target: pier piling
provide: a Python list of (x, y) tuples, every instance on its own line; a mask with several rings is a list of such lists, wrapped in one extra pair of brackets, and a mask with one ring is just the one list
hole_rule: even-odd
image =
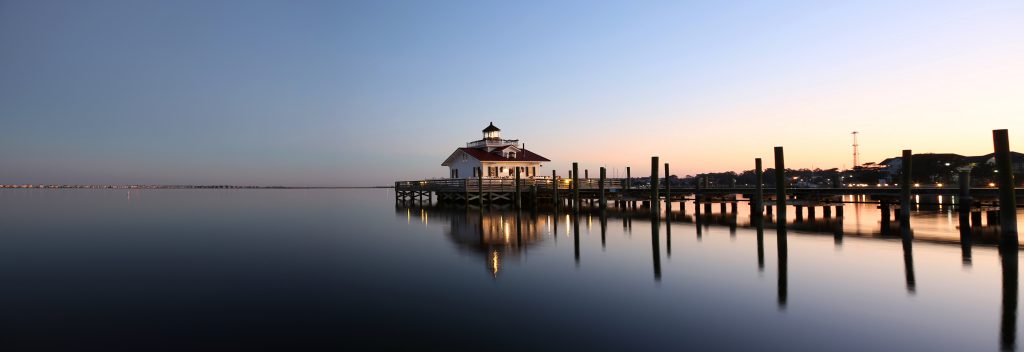
[(520, 192), (521, 192), (521, 175), (520, 177), (521, 168), (516, 166), (515, 171), (515, 175), (514, 192), (515, 190), (514, 199), (514, 204), (517, 210), (521, 207), (521, 200), (522, 196)]
[(755, 158), (755, 172), (756, 182), (753, 203), (754, 208), (751, 214), (760, 217), (763, 213), (763, 181), (762, 158)]
[(557, 172), (556, 170), (552, 170), (552, 198), (553, 204), (556, 210), (558, 208), (559, 202), (558, 187)]
[(1000, 229), (1000, 243), (1002, 248), (1016, 250), (1019, 241), (1017, 231), (1015, 183), (1013, 175), (1013, 166), (1009, 143), (1008, 133), (1007, 129), (993, 130), (993, 138), (995, 153), (996, 169), (998, 172), (997, 180), (999, 189)]
[(777, 225), (778, 241), (781, 243), (786, 241), (786, 200), (787, 196), (786, 191), (786, 187), (784, 157), (784, 152), (783, 147), (779, 146), (774, 148), (775, 166), (775, 181), (777, 217)]
[(650, 183), (651, 193), (650, 197), (651, 207), (656, 210), (658, 208), (659, 196), (659, 168), (660, 164), (658, 156), (651, 156), (651, 170)]
[(902, 151), (902, 163), (901, 188), (900, 199), (899, 218), (901, 229), (906, 226), (909, 226), (909, 221), (911, 210), (911, 194), (912, 180), (911, 176), (912, 168), (912, 151), (908, 149)]
[(671, 183), (669, 177), (670, 173), (669, 168), (669, 163), (665, 163), (664, 166), (664, 175), (666, 192), (665, 194), (666, 204), (670, 204), (671, 200)]
[(957, 202), (959, 205), (959, 212), (969, 212), (972, 205), (973, 201), (970, 194), (970, 171), (964, 170), (959, 172), (958, 178), (959, 182), (959, 192), (958, 196), (959, 198)]
[(630, 190), (631, 188), (631, 168), (627, 166), (626, 169), (626, 179), (624, 183), (624, 186), (626, 190)]
[(580, 199), (579, 187), (578, 166), (578, 162), (573, 162), (572, 167), (572, 181), (573, 201), (572, 199), (573, 205), (573, 209), (578, 212)]

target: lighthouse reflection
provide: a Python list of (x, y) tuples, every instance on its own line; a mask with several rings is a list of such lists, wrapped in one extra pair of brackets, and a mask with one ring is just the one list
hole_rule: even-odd
[[(548, 214), (540, 216), (536, 213), (508, 210), (472, 210), (438, 207), (420, 208), (422, 223), (430, 222), (444, 226), (446, 235), (458, 250), (481, 257), (487, 271), (495, 278), (499, 275), (506, 261), (511, 260), (518, 260), (519, 256), (527, 251), (529, 246), (541, 241), (545, 233), (557, 233), (557, 216)], [(405, 214), (408, 209), (398, 209), (399, 213)]]

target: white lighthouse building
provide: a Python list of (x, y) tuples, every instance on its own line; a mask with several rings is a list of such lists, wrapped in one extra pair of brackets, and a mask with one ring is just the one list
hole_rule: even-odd
[(515, 177), (515, 168), (520, 168), (520, 177), (525, 178), (539, 177), (541, 171), (542, 163), (550, 160), (524, 148), (517, 140), (509, 140), (501, 138), (501, 130), (491, 123), (483, 131), (483, 139), (470, 142), (463, 148), (457, 148), (441, 165), (449, 167), (449, 178), (476, 178), (480, 175), (485, 178), (508, 178)]

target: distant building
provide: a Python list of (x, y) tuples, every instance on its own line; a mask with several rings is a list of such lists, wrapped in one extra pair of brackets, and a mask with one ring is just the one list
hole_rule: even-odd
[[(1011, 158), (1012, 168), (1015, 175), (1024, 175), (1024, 154), (1013, 152), (1011, 152)], [(980, 163), (984, 163), (993, 167), (995, 167), (996, 162), (994, 152), (986, 155), (974, 157), (971, 157), (973, 162)]]
[(481, 175), (485, 178), (508, 178), (515, 177), (515, 168), (521, 168), (520, 177), (525, 178), (539, 177), (540, 168), (543, 162), (549, 162), (550, 160), (537, 154), (527, 150), (516, 140), (506, 140), (501, 137), (501, 130), (492, 123), (483, 130), (483, 139), (475, 141), (468, 142), (466, 147), (456, 149), (441, 165), (449, 167), (449, 178), (476, 178)]

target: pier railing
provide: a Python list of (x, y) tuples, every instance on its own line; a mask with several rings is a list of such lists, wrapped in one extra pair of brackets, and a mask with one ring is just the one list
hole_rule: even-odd
[[(444, 179), (409, 181), (399, 181), (395, 183), (395, 190), (404, 191), (464, 192), (476, 192), (480, 190), (484, 192), (515, 192), (516, 179), (502, 179), (486, 178), (484, 179)], [(572, 190), (572, 179), (560, 179), (540, 178), (530, 179), (520, 179), (520, 191), (528, 191), (534, 187), (538, 190), (551, 190), (553, 181), (560, 190)], [(595, 190), (600, 189), (600, 179), (579, 179), (579, 190)], [(624, 179), (604, 179), (604, 188), (610, 191), (623, 189)]]

